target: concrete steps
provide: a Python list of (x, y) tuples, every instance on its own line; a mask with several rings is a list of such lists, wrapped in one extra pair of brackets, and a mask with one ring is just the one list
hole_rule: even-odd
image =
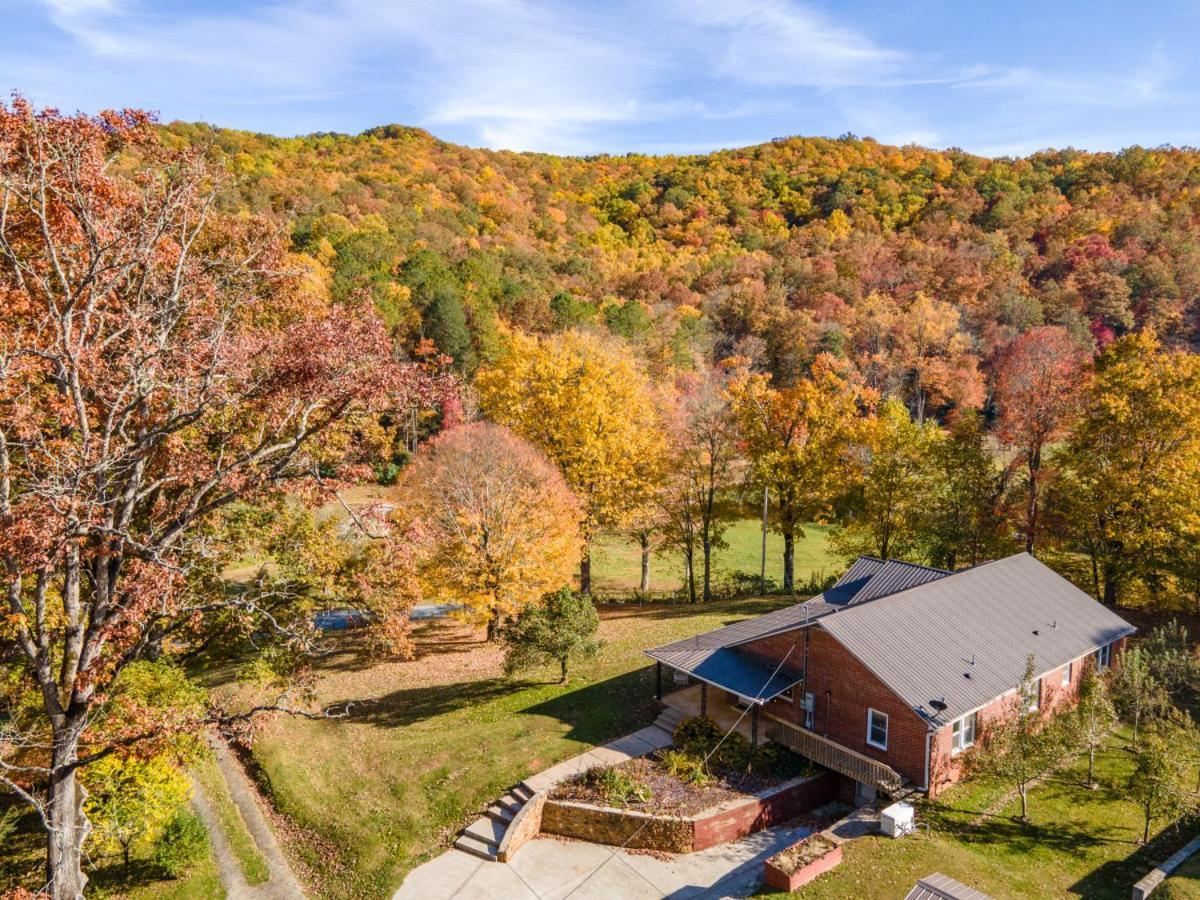
[(532, 792), (522, 783), (501, 797), (487, 809), (484, 816), (478, 819), (466, 828), (454, 842), (455, 848), (483, 859), (492, 861), (496, 859), (499, 845), (509, 825), (517, 813), (532, 796)]
[(669, 734), (673, 734), (676, 726), (686, 717), (683, 711), (670, 707), (666, 707), (654, 722), (655, 726), (661, 728)]

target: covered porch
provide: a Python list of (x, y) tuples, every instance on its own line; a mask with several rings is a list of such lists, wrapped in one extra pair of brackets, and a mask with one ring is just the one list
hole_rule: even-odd
[(705, 715), (712, 719), (724, 730), (736, 727), (736, 731), (748, 740), (755, 741), (754, 724), (758, 718), (756, 706), (745, 712), (728, 701), (728, 693), (702, 682), (664, 693), (660, 698), (665, 707), (678, 711), (685, 717)]
[(680, 718), (706, 715), (724, 729), (732, 728), (756, 745), (769, 740), (783, 745), (818, 764), (883, 793), (895, 796), (905, 787), (905, 779), (887, 764), (866, 756), (825, 737), (779, 718), (763, 710), (760, 704), (745, 701), (748, 710), (736, 705), (733, 699), (737, 694), (703, 681), (680, 687), (661, 665), (657, 677), (657, 697), (667, 710), (674, 710)]

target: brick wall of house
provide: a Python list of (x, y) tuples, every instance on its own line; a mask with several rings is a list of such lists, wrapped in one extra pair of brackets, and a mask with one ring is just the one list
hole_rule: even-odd
[[(924, 783), (926, 724), (906, 703), (893, 693), (868, 669), (817, 624), (809, 628), (807, 655), (808, 677), (803, 690), (815, 694), (813, 731), (862, 754), (886, 763), (916, 784)], [(790, 658), (803, 665), (805, 648), (802, 628), (743, 645), (738, 649), (775, 663), (795, 644)], [(888, 715), (888, 749), (884, 751), (867, 744), (867, 716), (869, 707)], [(804, 715), (801, 692), (797, 690), (793, 703), (775, 699), (766, 708), (773, 715), (803, 725)]]
[[(808, 679), (802, 690), (815, 694), (814, 731), (866, 756), (885, 762), (915, 784), (924, 784), (927, 725), (924, 720), (819, 625), (810, 626), (806, 648), (803, 628), (742, 645), (739, 650), (755, 656), (774, 667), (787, 654), (787, 664), (802, 668), (807, 650)], [(930, 795), (935, 795), (962, 776), (963, 754), (951, 755), (951, 728), (949, 723), (930, 738)], [(1043, 676), (1038, 703), (1045, 714), (1062, 710), (1075, 702), (1085, 660), (1091, 656), (1074, 661), (1071, 684), (1063, 686), (1061, 667)], [(867, 744), (867, 714), (869, 707), (888, 715), (888, 748), (885, 752)], [(779, 698), (767, 704), (767, 711), (780, 718), (804, 725), (803, 692), (798, 686), (793, 703)], [(989, 717), (999, 714), (1013, 698), (1001, 698), (978, 712), (977, 729), (981, 733)], [(1113, 644), (1112, 664), (1116, 666), (1125, 645), (1125, 638)]]
[[(965, 759), (970, 750), (957, 754), (952, 753), (952, 722), (936, 732), (931, 742), (930, 785), (929, 794), (932, 798), (961, 778), (963, 774)], [(1039, 707), (1043, 715), (1064, 712), (1077, 702), (1079, 686), (1086, 666), (1091, 665), (1091, 653), (1072, 662), (1071, 680), (1069, 685), (1062, 685), (1063, 666), (1043, 675), (1039, 699)], [(1010, 694), (977, 711), (976, 738), (983, 734), (989, 721), (1004, 713), (1009, 706), (1017, 701), (1015, 694)], [(1127, 640), (1123, 638), (1113, 644), (1111, 666), (1117, 666)]]

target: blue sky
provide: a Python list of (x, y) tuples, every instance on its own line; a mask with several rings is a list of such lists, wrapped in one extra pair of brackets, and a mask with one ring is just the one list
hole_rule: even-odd
[(479, 146), (564, 153), (625, 152), (691, 152), (756, 143), (781, 135), (869, 135), (883, 142), (962, 148), (986, 155), (1016, 155), (1051, 146), (1104, 150), (1136, 144), (1200, 144), (1200, 2), (991, 2), (972, 0), (797, 2), (793, 0), (668, 0), (636, 2), (568, 2), (564, 0), (220, 0), (208, 3), (155, 0), (0, 0), (6, 50), (0, 57), (0, 90), (18, 90), (35, 101), (69, 111), (134, 106), (155, 110), (163, 120), (193, 120), (284, 135), (324, 131), (354, 132), (391, 122), (423, 126), (444, 139)]

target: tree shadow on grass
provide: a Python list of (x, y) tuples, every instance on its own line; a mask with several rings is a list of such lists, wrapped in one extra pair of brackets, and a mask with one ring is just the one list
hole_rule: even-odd
[(569, 726), (566, 738), (590, 744), (598, 744), (616, 738), (650, 724), (656, 715), (656, 706), (654, 700), (654, 668), (650, 665), (615, 677), (583, 686), (519, 710), (522, 714), (547, 716), (558, 720)]
[(1193, 836), (1191, 830), (1170, 826), (1151, 839), (1149, 844), (1139, 847), (1125, 858), (1110, 860), (1089, 873), (1070, 887), (1071, 892), (1087, 898), (1123, 900), (1129, 896), (1132, 885), (1185, 844)]
[[(382, 728), (402, 727), (473, 705), (491, 702), (527, 687), (530, 683), (501, 678), (401, 689), (371, 700), (348, 701), (349, 711), (345, 721), (369, 724)], [(331, 707), (340, 708), (344, 703), (334, 703)]]

